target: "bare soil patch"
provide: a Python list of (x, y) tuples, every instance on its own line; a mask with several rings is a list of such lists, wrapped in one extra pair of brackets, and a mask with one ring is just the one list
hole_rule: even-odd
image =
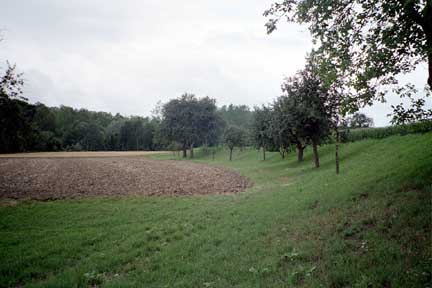
[(76, 198), (98, 196), (154, 195), (192, 195), (225, 194), (241, 192), (252, 185), (247, 178), (232, 170), (184, 161), (157, 161), (142, 157), (112, 157), (106, 158), (101, 157), (97, 158), (0, 158), (0, 198), (49, 200), (54, 199)]
[(168, 153), (170, 152), (158, 151), (91, 151), (75, 152), (64, 151), (60, 152), (32, 152), (26, 153), (4, 154), (0, 154), (0, 158), (58, 158), (81, 157), (79, 158), (87, 157), (91, 158), (98, 157), (129, 157), (146, 156), (154, 154)]

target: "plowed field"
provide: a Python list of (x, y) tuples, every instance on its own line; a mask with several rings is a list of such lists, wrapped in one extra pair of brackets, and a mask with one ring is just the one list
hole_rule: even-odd
[(251, 186), (251, 182), (245, 177), (234, 171), (229, 169), (193, 163), (186, 161), (161, 161), (153, 160), (143, 157), (139, 157), (57, 158), (0, 158), (0, 198), (29, 199), (36, 199), (41, 200), (92, 197), (96, 196), (159, 195), (192, 195), (227, 194), (240, 192)]

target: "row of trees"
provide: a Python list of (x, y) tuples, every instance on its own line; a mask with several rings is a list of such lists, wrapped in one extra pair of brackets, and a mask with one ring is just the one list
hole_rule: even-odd
[[(432, 89), (432, 0), (399, 1), (365, 0), (343, 1), (303, 1), (283, 0), (273, 4), (263, 15), (269, 19), (265, 25), (268, 33), (274, 32), (282, 19), (307, 25), (313, 39), (314, 48), (313, 55), (316, 71), (323, 83), (333, 110), (332, 122), (335, 127), (336, 149), (336, 173), (339, 173), (338, 145), (340, 136), (338, 127), (343, 124), (343, 117), (358, 110), (365, 105), (372, 105), (375, 100), (385, 102), (386, 93), (392, 90), (402, 96), (410, 93), (410, 83), (405, 86), (400, 85), (396, 75), (411, 72), (422, 62), (428, 62), (427, 92)], [(392, 120), (393, 124), (415, 121), (421, 121), (432, 118), (432, 109), (425, 108), (425, 100), (412, 100), (412, 107), (406, 110), (402, 104), (393, 107), (395, 114)]]
[(114, 116), (110, 113), (89, 111), (84, 109), (74, 109), (70, 107), (62, 106), (58, 108), (54, 107), (51, 108), (39, 103), (35, 105), (27, 105), (35, 111), (31, 120), (32, 129), (33, 144), (25, 150), (53, 151), (58, 150), (148, 150), (157, 149), (157, 144), (153, 140), (158, 123), (149, 118), (135, 117), (125, 117), (118, 114)]
[(114, 115), (104, 112), (96, 112), (63, 106), (59, 107), (48, 107), (40, 103), (31, 104), (23, 97), (21, 88), (23, 84), (22, 75), (15, 73), (15, 67), (9, 65), (5, 73), (0, 79), (0, 153), (6, 153), (26, 151), (88, 150), (152, 150), (160, 148), (160, 144), (155, 136), (159, 126), (158, 120), (140, 117), (125, 117), (118, 114)]
[(213, 146), (219, 143), (219, 139), (225, 124), (220, 114), (218, 113), (215, 100), (208, 97), (198, 98), (192, 94), (184, 94), (179, 98), (171, 100), (163, 106), (162, 111), (161, 133), (168, 142), (176, 142), (180, 144), (183, 152), (183, 157), (187, 157), (187, 150), (189, 149), (191, 158), (193, 158), (194, 147), (201, 146)]
[(251, 125), (253, 114), (248, 107), (243, 105), (239, 106), (231, 105), (217, 108), (215, 100), (208, 97), (198, 98), (191, 94), (185, 94), (164, 104), (159, 114), (152, 117), (126, 117), (119, 114), (113, 115), (109, 113), (89, 111), (85, 109), (75, 109), (66, 106), (54, 107), (48, 107), (41, 103), (31, 104), (22, 95), (23, 80), (21, 74), (17, 74), (15, 66), (9, 65), (4, 74), (0, 78), (0, 153), (31, 151), (85, 150), (89, 151), (100, 150), (122, 151), (129, 150), (156, 150), (165, 149), (182, 150), (185, 157), (188, 149), (193, 158), (193, 148), (199, 146), (213, 146), (221, 144), (223, 131), (227, 125), (237, 125), (247, 130)]
[(280, 96), (271, 105), (256, 108), (256, 115), (253, 128), (255, 142), (257, 146), (262, 148), (264, 160), (266, 150), (278, 150), (283, 158), (288, 151), (296, 149), (299, 162), (303, 161), (304, 150), (309, 144), (313, 147), (315, 167), (319, 167), (318, 145), (327, 140), (334, 125), (333, 121), (334, 108), (332, 104), (329, 100), (328, 94), (321, 81), (314, 71), (314, 67), (310, 64), (307, 68), (299, 72), (294, 76), (289, 78), (283, 83), (282, 88), (284, 95)]
[[(308, 58), (306, 68), (299, 72), (294, 76), (286, 79), (282, 86), (283, 95), (277, 98), (272, 104), (255, 107), (253, 114), (253, 120), (249, 133), (239, 127), (230, 127), (226, 130), (224, 138), (226, 143), (230, 150), (230, 160), (234, 146), (244, 146), (245, 140), (241, 135), (251, 135), (252, 142), (256, 148), (261, 148), (264, 161), (266, 157), (266, 151), (278, 151), (283, 159), (289, 151), (297, 150), (297, 161), (302, 162), (305, 148), (311, 146), (313, 150), (315, 168), (320, 166), (318, 146), (325, 142), (334, 141), (338, 148), (341, 131), (345, 133), (351, 128), (364, 128), (373, 126), (373, 120), (362, 113), (355, 113), (350, 117), (341, 117), (340, 112), (340, 105), (339, 100), (325, 84), (319, 74), (315, 60), (313, 52)], [(336, 148), (337, 170), (338, 172), (338, 150)]]
[[(235, 147), (254, 146), (262, 149), (264, 161), (267, 150), (280, 152), (283, 159), (289, 151), (296, 149), (299, 161), (303, 161), (303, 151), (309, 145), (313, 146), (315, 165), (319, 168), (318, 146), (329, 138), (332, 126), (332, 108), (327, 92), (323, 87), (322, 82), (313, 70), (313, 65), (309, 65), (307, 69), (288, 79), (282, 86), (284, 93), (270, 105), (257, 107), (252, 111), (245, 105), (236, 106), (232, 105), (217, 108), (215, 99), (207, 97), (199, 98), (191, 94), (185, 94), (162, 105), (159, 114), (151, 118), (135, 117), (126, 117), (103, 112), (96, 112), (63, 106), (59, 107), (48, 107), (40, 103), (31, 104), (21, 96), (22, 76), (15, 73), (15, 67), (10, 66), (1, 80), (0, 114), (1, 128), (0, 148), (1, 152), (77, 150), (153, 150), (166, 149), (183, 151), (183, 157), (187, 157), (187, 150), (192, 158), (195, 146), (212, 147), (224, 144), (230, 151), (230, 161)], [(374, 121), (362, 114), (355, 114), (347, 123), (352, 127), (370, 127)]]

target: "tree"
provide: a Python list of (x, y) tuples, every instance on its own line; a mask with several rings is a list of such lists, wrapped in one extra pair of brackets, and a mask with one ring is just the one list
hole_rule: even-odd
[(41, 103), (37, 103), (33, 106), (34, 110), (34, 114), (31, 125), (32, 125), (34, 133), (33, 145), (32, 150), (41, 151), (56, 151), (62, 149), (62, 144), (60, 136), (58, 137), (56, 128), (57, 126), (55, 114), (53, 110)]
[(345, 104), (352, 106), (371, 104), (374, 99), (384, 100), (384, 92), (378, 93), (378, 88), (382, 85), (393, 84), (397, 83), (396, 75), (414, 70), (418, 63), (426, 60), (428, 64), (428, 84), (432, 89), (432, 0), (387, 0), (321, 1), (295, 0), (285, 0), (279, 3), (274, 3), (263, 15), (270, 18), (266, 24), (268, 34), (272, 33), (280, 19), (285, 19), (291, 22), (303, 23), (307, 24), (320, 54), (323, 58), (324, 72), (321, 76), (326, 78), (328, 83), (332, 83), (334, 78), (338, 78), (351, 93), (351, 97), (344, 95)]
[(275, 147), (278, 148), (280, 154), (283, 160), (285, 158), (285, 154), (291, 149), (290, 147), (296, 143), (293, 133), (290, 121), (290, 116), (286, 110), (287, 106), (283, 104), (285, 104), (286, 97), (280, 97), (272, 104), (271, 131), (272, 140)]
[(24, 83), (22, 79), (22, 74), (16, 74), (16, 67), (7, 63), (8, 67), (5, 72), (5, 73), (0, 79), (0, 152), (7, 152), (5, 153), (23, 151), (31, 148), (33, 140), (33, 128), (31, 123), (34, 113), (33, 107), (27, 103), (27, 99), (22, 96), (22, 87)]
[[(432, 109), (425, 109), (425, 99), (419, 98), (420, 99), (415, 99), (414, 95), (418, 92), (413, 85), (408, 85), (399, 89), (399, 94), (406, 98), (410, 100), (411, 104), (410, 108), (405, 108), (403, 104), (401, 103), (396, 106), (392, 105), (393, 113), (386, 116), (392, 116), (391, 123), (397, 125), (401, 125), (421, 121), (428, 120), (432, 120)], [(430, 97), (431, 89), (426, 88), (425, 91), (426, 93), (426, 97)]]
[(128, 119), (124, 120), (121, 126), (119, 131), (120, 143), (124, 150), (153, 150), (153, 145), (154, 127), (148, 118), (144, 118), (135, 116)]
[(234, 125), (245, 129), (249, 129), (252, 125), (253, 119), (253, 113), (248, 106), (244, 105), (235, 105), (231, 104), (227, 106), (225, 105), (218, 110), (221, 115), (222, 119), (229, 125)]
[(88, 151), (92, 151), (103, 150), (104, 136), (102, 128), (94, 122), (80, 122), (76, 127), (77, 136), (79, 140), (73, 144), (79, 143), (84, 150)]
[(232, 153), (234, 148), (237, 147), (241, 147), (244, 145), (245, 139), (245, 134), (246, 134), (245, 130), (237, 126), (231, 125), (225, 129), (224, 134), (224, 141), (225, 145), (229, 148), (230, 152), (229, 160), (232, 161)]
[(216, 104), (216, 100), (208, 97), (203, 98), (199, 99), (199, 108), (197, 114), (197, 121), (195, 125), (197, 125), (199, 133), (197, 141), (196, 140), (197, 144), (201, 144), (207, 147), (216, 145), (220, 142), (226, 123), (218, 112)]
[(262, 148), (263, 156), (263, 160), (267, 159), (266, 158), (266, 152), (267, 148), (273, 144), (271, 126), (272, 128), (272, 113), (271, 108), (263, 105), (262, 107), (255, 107), (254, 112), (254, 120), (252, 126), (252, 132), (254, 140), (255, 145), (258, 149)]
[(363, 113), (356, 113), (352, 115), (354, 116), (349, 117), (345, 120), (347, 120), (348, 127), (353, 129), (358, 128), (364, 128), (373, 127), (374, 123), (372, 118), (368, 117)]
[(121, 128), (123, 127), (124, 123), (126, 120), (122, 118), (118, 118), (118, 119), (112, 121), (107, 127), (105, 131), (106, 135), (105, 142), (106, 140), (106, 146), (108, 150), (118, 151), (119, 150), (124, 150), (123, 146), (122, 145), (120, 137), (121, 133)]
[(182, 148), (182, 145), (179, 143), (174, 141), (172, 142), (168, 145), (166, 147), (170, 152), (171, 150), (173, 154), (173, 158), (177, 157), (176, 156), (176, 151), (178, 156), (179, 156), (179, 152)]
[(318, 147), (326, 137), (330, 134), (331, 120), (331, 109), (329, 105), (327, 91), (322, 82), (311, 66), (307, 66), (305, 69), (297, 73), (294, 77), (288, 78), (282, 86), (282, 90), (286, 93), (285, 97), (279, 97), (280, 107), (285, 110), (287, 117), (286, 123), (290, 127), (292, 138), (297, 146), (299, 162), (303, 160), (303, 151), (307, 144), (312, 144), (314, 155), (314, 161), (317, 168), (320, 166), (318, 152)]
[(184, 94), (179, 98), (171, 100), (163, 106), (162, 113), (162, 134), (164, 134), (169, 142), (176, 141), (182, 144), (183, 157), (187, 157), (187, 148), (189, 147), (190, 153), (190, 157), (193, 158), (193, 149), (195, 145), (199, 145), (205, 143), (216, 143), (222, 131), (220, 128), (222, 121), (219, 114), (217, 112), (216, 101), (208, 97), (204, 97), (199, 99), (193, 94)]

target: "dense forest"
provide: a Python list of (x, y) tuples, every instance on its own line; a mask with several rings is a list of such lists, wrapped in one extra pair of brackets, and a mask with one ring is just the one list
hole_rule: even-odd
[[(177, 118), (172, 119), (173, 123), (168, 125), (166, 116), (162, 122), (161, 115), (150, 117), (114, 115), (106, 112), (98, 112), (64, 106), (56, 107), (48, 107), (41, 103), (31, 104), (26, 98), (22, 97), (21, 87), (23, 86), (22, 75), (15, 73), (15, 66), (10, 66), (1, 78), (0, 87), (0, 153), (7, 153), (29, 151), (90, 151), (103, 150), (116, 151), (139, 150), (157, 150), (173, 148), (178, 133), (187, 131), (180, 126)], [(203, 116), (213, 110), (215, 122), (212, 127), (197, 127), (194, 131), (188, 130), (196, 136), (195, 146), (203, 145), (200, 131), (211, 131), (214, 135), (207, 135), (206, 141), (211, 145), (220, 144), (222, 132), (226, 124), (238, 125), (248, 129), (252, 123), (253, 113), (247, 106), (240, 106), (230, 105), (217, 108), (215, 100), (207, 98), (207, 105), (204, 110)], [(190, 107), (192, 102), (204, 103), (193, 95), (189, 95), (184, 107)], [(188, 112), (193, 118), (197, 115), (193, 108)], [(168, 109), (168, 105), (164, 105), (164, 110)], [(186, 122), (181, 125), (188, 125)], [(195, 108), (200, 109), (199, 105)]]

